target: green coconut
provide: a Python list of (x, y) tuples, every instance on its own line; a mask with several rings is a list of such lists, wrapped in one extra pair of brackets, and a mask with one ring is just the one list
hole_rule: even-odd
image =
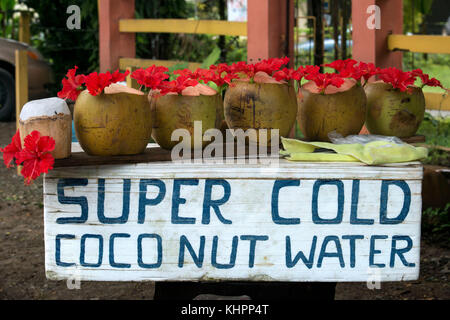
[(298, 124), (306, 140), (313, 141), (321, 141), (330, 142), (328, 134), (335, 131), (345, 137), (346, 136), (359, 133), (364, 124), (366, 115), (366, 96), (363, 88), (353, 79), (345, 79), (344, 84), (339, 88), (332, 86), (328, 86), (324, 93), (320, 93), (313, 81), (308, 82), (301, 87), (299, 91), (298, 102)]
[[(220, 94), (217, 93), (213, 95), (200, 95), (196, 96), (180, 95), (171, 95), (159, 96), (150, 94), (149, 97), (154, 120), (153, 125), (152, 137), (162, 148), (170, 150), (181, 141), (172, 141), (172, 133), (177, 129), (184, 129), (188, 130), (191, 136), (191, 141), (189, 142), (191, 149), (195, 149), (194, 140), (194, 121), (201, 121), (202, 127), (200, 140), (207, 130), (216, 128), (220, 124), (216, 121), (218, 112), (219, 113), (222, 107), (222, 99)], [(209, 141), (202, 141), (202, 148), (211, 142)]]
[(396, 136), (401, 138), (414, 136), (417, 131), (424, 117), (425, 109), (425, 98), (421, 88), (417, 87), (412, 87), (412, 93), (402, 92), (393, 88), (391, 84), (380, 82), (368, 83), (365, 88), (368, 105), (368, 110), (366, 122), (366, 127), (371, 134), (375, 134), (389, 136)]
[[(227, 124), (230, 129), (243, 129), (244, 131), (250, 129), (255, 129), (257, 133), (256, 142), (253, 136), (248, 138), (250, 142), (258, 143), (259, 134), (259, 130), (263, 129), (267, 129), (267, 145), (271, 145), (271, 129), (278, 129), (280, 137), (287, 137), (295, 122), (297, 111), (297, 104), (295, 90), (292, 84), (270, 83), (251, 83), (244, 81), (236, 81), (226, 91), (224, 102), (225, 119)], [(262, 140), (259, 143), (265, 144)]]
[[(136, 90), (133, 92), (125, 87), (116, 91), (119, 93), (113, 93), (109, 94), (103, 93), (97, 96), (93, 96), (86, 90), (82, 91), (77, 99), (74, 108), (74, 122), (75, 132), (80, 145), (85, 152), (90, 155), (104, 156), (127, 155), (138, 154), (144, 152), (151, 138), (152, 120), (149, 103), (146, 96)], [(119, 92), (120, 90), (129, 92)]]

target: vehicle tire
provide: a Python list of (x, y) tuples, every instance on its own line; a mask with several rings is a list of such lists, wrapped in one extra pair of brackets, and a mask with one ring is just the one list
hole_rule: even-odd
[(1, 68), (0, 69), (0, 121), (11, 121), (13, 113), (15, 109), (14, 107), (15, 103), (15, 85), (13, 76), (7, 71)]

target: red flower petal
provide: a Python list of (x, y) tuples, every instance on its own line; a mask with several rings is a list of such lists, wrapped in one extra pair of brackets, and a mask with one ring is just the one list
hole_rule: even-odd
[(112, 76), (109, 72), (105, 73), (100, 73), (94, 72), (85, 77), (85, 82), (86, 86), (90, 94), (94, 96), (98, 95), (102, 93), (105, 87), (109, 86), (111, 84)]
[(158, 67), (154, 65), (146, 69), (140, 69), (136, 70), (131, 74), (131, 78), (136, 79), (139, 84), (143, 86), (147, 87), (153, 90), (159, 90), (159, 87), (163, 81), (169, 78), (169, 75), (165, 72), (168, 72), (168, 68), (164, 67)]
[(9, 145), (2, 149), (0, 147), (0, 152), (4, 153), (3, 154), (3, 159), (6, 166), (8, 168), (12, 167), (12, 165), (14, 158), (16, 158), (17, 153), (18, 153), (22, 150), (19, 130), (17, 130), (15, 134), (12, 138), (11, 142)]
[(46, 173), (53, 168), (54, 163), (54, 159), (50, 152), (54, 150), (55, 146), (55, 140), (48, 136), (41, 136), (38, 131), (32, 131), (24, 140), (24, 148), (16, 156), (16, 163), (24, 165), (21, 173), (24, 177), (27, 184), (29, 184), (43, 173)]
[(25, 183), (29, 185), (30, 184), (32, 180), (34, 180), (40, 175), (39, 170), (39, 164), (38, 160), (35, 158), (23, 162), (22, 167), (23, 165), (21, 173), (22, 175), (25, 179)]
[(404, 72), (396, 68), (388, 68), (379, 70), (379, 78), (383, 81), (392, 85), (394, 89), (397, 89), (403, 92), (408, 91), (408, 87), (414, 84), (417, 76), (414, 72)]
[(58, 97), (64, 99), (69, 99), (75, 101), (80, 93), (83, 89), (82, 85), (84, 84), (85, 80), (85, 75), (75, 75), (78, 68), (76, 65), (73, 69), (69, 69), (66, 75), (67, 79), (63, 78), (62, 83), (63, 87), (62, 90), (57, 93)]
[(126, 78), (130, 72), (128, 69), (125, 73), (120, 73), (119, 70), (116, 70), (115, 72), (111, 74), (111, 77), (110, 84), (114, 83), (121, 82), (125, 81)]

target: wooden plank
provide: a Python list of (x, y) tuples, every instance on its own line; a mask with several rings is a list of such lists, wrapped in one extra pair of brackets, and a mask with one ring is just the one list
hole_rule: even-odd
[(388, 49), (392, 51), (399, 50), (404, 51), (424, 53), (437, 53), (450, 54), (450, 36), (424, 35), (404, 35), (394, 34), (388, 36)]
[(120, 32), (135, 32), (158, 33), (177, 33), (200, 34), (224, 35), (235, 36), (247, 36), (247, 22), (234, 22), (214, 20), (197, 20), (175, 19), (123, 19), (119, 21), (119, 28)]
[[(271, 167), (266, 164), (253, 165), (249, 164), (241, 168), (234, 169), (237, 165), (232, 163), (228, 164), (208, 164), (204, 163), (187, 165), (186, 163), (164, 161), (160, 162), (150, 162), (129, 164), (94, 165), (83, 167), (59, 167), (59, 170), (53, 170), (46, 176), (56, 178), (61, 178), (69, 176), (75, 178), (86, 177), (90, 178), (98, 177), (101, 171), (103, 177), (113, 176), (117, 178), (126, 178), (132, 174), (145, 178), (164, 178), (168, 176), (179, 179), (193, 177), (205, 179), (236, 178), (249, 179), (257, 175), (261, 178), (272, 179), (276, 178), (291, 179), (313, 179), (319, 175), (332, 175), (338, 179), (353, 179), (358, 178), (370, 180), (384, 179), (405, 180), (411, 179), (418, 180), (424, 178), (420, 163), (408, 163), (403, 165), (375, 167), (357, 163), (351, 166), (346, 163), (326, 163), (328, 164), (290, 162), (281, 158), (278, 167)], [(170, 168), (170, 172), (163, 172), (166, 168)], [(353, 173), (349, 168), (359, 171)], [(402, 171), (398, 171), (398, 167), (402, 167)], [(304, 170), (300, 174), (299, 170)]]
[(425, 97), (426, 109), (431, 110), (450, 111), (450, 98), (448, 94), (444, 95), (444, 93), (440, 93), (424, 92)]
[(426, 141), (426, 137), (423, 135), (416, 135), (414, 136), (405, 138), (401, 138), (402, 141), (407, 143), (410, 144), (424, 142)]
[[(129, 67), (140, 68), (147, 68), (153, 65), (159, 66), (163, 66), (169, 68), (177, 64), (184, 63), (186, 62), (181, 61), (159, 60), (148, 59), (126, 58), (119, 58), (119, 67), (121, 70), (125, 70)], [(188, 69), (194, 71), (201, 66), (201, 63), (188, 62)]]
[(15, 50), (15, 82), (16, 116), (16, 129), (18, 126), (19, 116), (23, 106), (28, 100), (28, 56), (26, 50)]
[(135, 79), (131, 78), (131, 73), (137, 69), (136, 67), (127, 67), (126, 70), (129, 71), (129, 75), (126, 77), (126, 81), (127, 87), (138, 89), (139, 89), (140, 86)]
[[(15, 90), (16, 112), (16, 130), (18, 127), (20, 117), (20, 113), (24, 104), (28, 102), (28, 55), (26, 50), (15, 50)], [(18, 164), (17, 169), (17, 174), (19, 175), (21, 174), (22, 166)]]
[(19, 41), (25, 43), (30, 44), (30, 19), (31, 17), (30, 12), (26, 11), (22, 11), (20, 12), (19, 25)]
[[(354, 164), (312, 164), (284, 163), (269, 176), (264, 173), (271, 168), (262, 165), (218, 167), (205, 165), (167, 163), (55, 169), (44, 178), (45, 261), (47, 279), (73, 279), (99, 281), (206, 281), (231, 280), (262, 281), (394, 281), (417, 280), (419, 273), (421, 202), (421, 182), (422, 166), (413, 164), (405, 166), (371, 167)], [(300, 250), (304, 253), (306, 260), (296, 259)], [(376, 179), (366, 179), (369, 168)], [(366, 220), (366, 224), (356, 222), (355, 217)], [(217, 206), (211, 210), (211, 198)], [(398, 181), (391, 180), (404, 177)]]

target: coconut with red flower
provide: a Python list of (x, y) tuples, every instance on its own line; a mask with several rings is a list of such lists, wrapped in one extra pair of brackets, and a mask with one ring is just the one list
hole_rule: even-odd
[(68, 72), (66, 81), (63, 80), (63, 88), (57, 95), (62, 98), (69, 98), (76, 101), (73, 116), (76, 135), (81, 147), (87, 154), (101, 156), (129, 155), (143, 153), (151, 137), (152, 119), (146, 96), (143, 92), (116, 83), (124, 81), (128, 73), (112, 72), (100, 73), (94, 72), (86, 76), (82, 75), (76, 76), (73, 69)]
[[(132, 73), (132, 77), (141, 85), (151, 89), (150, 90), (148, 97), (152, 114), (154, 120), (153, 125), (152, 137), (162, 148), (170, 150), (181, 141), (184, 148), (199, 149), (207, 145), (211, 141), (203, 141), (203, 136), (207, 130), (218, 128), (222, 103), (221, 93), (205, 84), (216, 80), (209, 71), (207, 75), (205, 70), (199, 69), (194, 72), (187, 70), (181, 70), (174, 73), (177, 77), (171, 81), (162, 78), (157, 72), (144, 74), (141, 68)], [(176, 129), (184, 129), (188, 131), (190, 139), (183, 139), (179, 136), (173, 135)], [(198, 133), (194, 129), (195, 122), (201, 122), (201, 129)]]
[[(226, 91), (224, 102), (225, 119), (230, 129), (240, 129), (244, 130), (252, 129), (256, 129), (256, 136), (251, 135), (247, 136), (250, 142), (270, 145), (280, 141), (272, 142), (271, 139), (273, 129), (279, 130), (279, 136), (287, 136), (292, 128), (295, 122), (297, 111), (297, 104), (295, 90), (293, 83), (282, 79), (278, 80), (273, 77), (281, 68), (289, 62), (289, 58), (278, 59), (274, 58), (261, 61), (255, 64), (248, 64), (244, 62), (235, 63), (229, 68), (232, 73), (240, 75), (239, 79), (235, 79)], [(260, 134), (260, 130), (266, 130), (267, 136), (267, 140), (263, 139), (259, 140)]]
[[(425, 109), (425, 98), (422, 89), (425, 86), (438, 86), (443, 88), (440, 82), (434, 78), (430, 79), (430, 77), (419, 69), (409, 72), (405, 72), (395, 68), (387, 68), (378, 71), (378, 76), (380, 80), (366, 84), (365, 89), (368, 101), (368, 110), (366, 126), (370, 133), (404, 138), (413, 136), (417, 131), (424, 117)], [(418, 77), (422, 80), (422, 87), (413, 85)]]

